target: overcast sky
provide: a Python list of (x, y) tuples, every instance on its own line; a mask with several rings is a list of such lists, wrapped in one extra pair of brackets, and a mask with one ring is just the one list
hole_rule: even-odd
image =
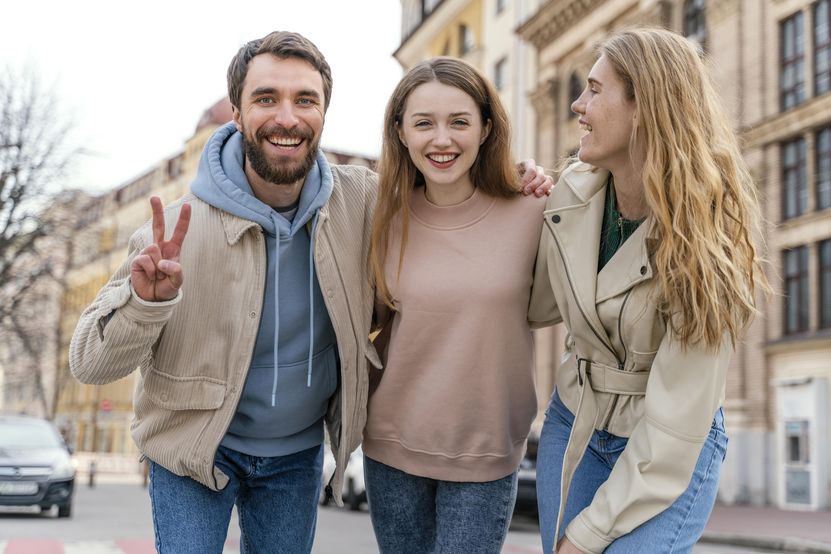
[(302, 33), (320, 48), (333, 70), (333, 94), (323, 134), (322, 146), (344, 151), (377, 156), (379, 148), (384, 105), (402, 72), (392, 53), (400, 43), (400, 0), (228, 0), (146, 0), (139, 2), (92, 0), (6, 0), (0, 10), (4, 24), (0, 39), (0, 66), (33, 66), (47, 83), (53, 83), (60, 110), (74, 118), (77, 140), (92, 154), (81, 159), (71, 184), (96, 192), (122, 185), (181, 148), (194, 131), (202, 112), (226, 94), (225, 74), (229, 61), (243, 43), (274, 30), (289, 30)]

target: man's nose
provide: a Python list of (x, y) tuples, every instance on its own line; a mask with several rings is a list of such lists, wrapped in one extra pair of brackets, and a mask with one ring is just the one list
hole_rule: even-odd
[(290, 128), (296, 126), (299, 121), (294, 111), (295, 105), (291, 102), (286, 101), (279, 103), (273, 116), (275, 122), (285, 127)]

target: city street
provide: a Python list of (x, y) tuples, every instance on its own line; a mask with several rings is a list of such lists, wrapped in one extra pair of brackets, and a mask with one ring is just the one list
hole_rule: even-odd
[[(77, 488), (72, 519), (57, 519), (54, 514), (44, 515), (32, 511), (28, 513), (3, 510), (0, 514), (0, 554), (150, 554), (154, 552), (152, 525), (147, 491), (138, 484), (103, 484), (91, 489), (82, 484)], [(355, 512), (333, 507), (320, 508), (314, 552), (318, 554), (367, 554), (377, 552), (367, 511)], [(533, 520), (517, 517), (513, 523), (503, 553), (514, 554), (541, 554), (537, 524)], [(695, 549), (695, 554), (753, 553), (752, 550), (732, 549), (715, 545), (701, 545)], [(234, 520), (231, 526), (225, 550), (226, 554), (239, 553), (239, 530)]]

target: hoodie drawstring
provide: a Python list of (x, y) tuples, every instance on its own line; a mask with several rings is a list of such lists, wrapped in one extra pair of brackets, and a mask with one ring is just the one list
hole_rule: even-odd
[(279, 374), (278, 354), (279, 334), (279, 265), (280, 237), (279, 228), (276, 218), (280, 216), (272, 212), (271, 217), (277, 232), (276, 240), (277, 250), (274, 254), (275, 262), (274, 295), (274, 311), (275, 323), (273, 356), (274, 372), (271, 400), (271, 407), (277, 406), (276, 396)]
[(318, 218), (317, 212), (312, 220), (309, 244), (309, 303), (310, 307), (309, 316), (309, 344), (307, 372), (307, 388), (311, 388), (312, 369), (313, 365), (312, 360), (314, 349), (314, 256), (314, 239)]

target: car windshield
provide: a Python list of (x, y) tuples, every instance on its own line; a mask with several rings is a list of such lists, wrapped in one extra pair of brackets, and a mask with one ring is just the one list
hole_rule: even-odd
[(52, 448), (57, 447), (62, 447), (61, 442), (56, 432), (47, 424), (39, 422), (16, 422), (0, 421), (0, 448), (5, 447)]

